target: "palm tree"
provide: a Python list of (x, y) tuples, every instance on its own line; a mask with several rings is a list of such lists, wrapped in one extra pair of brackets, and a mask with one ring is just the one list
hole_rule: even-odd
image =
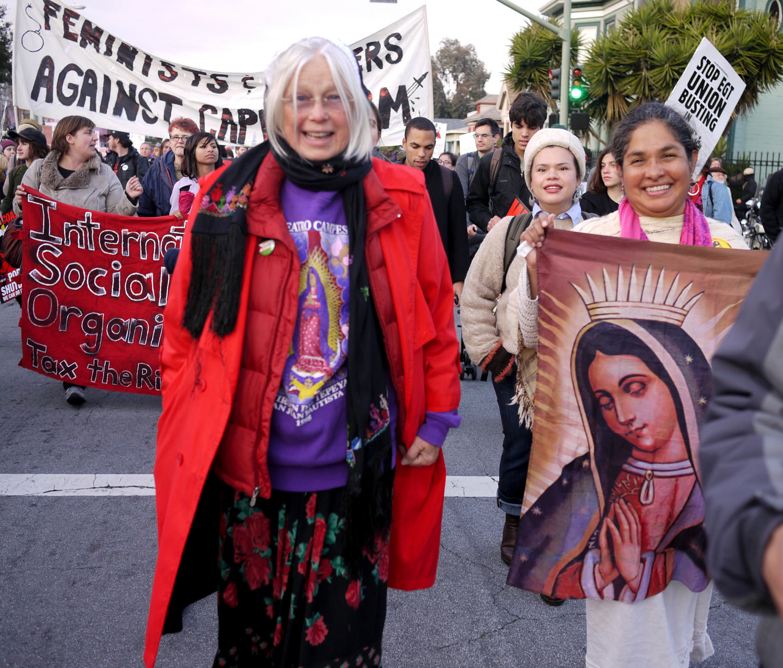
[(590, 101), (586, 109), (592, 118), (612, 124), (619, 120), (632, 108), (646, 101), (666, 99), (682, 74), (702, 38), (706, 37), (723, 55), (747, 85), (735, 109), (735, 116), (749, 112), (757, 103), (760, 95), (774, 87), (783, 77), (783, 42), (777, 28), (766, 13), (736, 9), (734, 2), (727, 0), (717, 2), (702, 0), (686, 7), (679, 7), (669, 0), (655, 0), (625, 15), (617, 28), (594, 42), (584, 65), (585, 76), (590, 83)]
[[(558, 99), (553, 99), (550, 94), (549, 69), (561, 67), (561, 39), (554, 33), (537, 24), (531, 24), (513, 37), (510, 49), (510, 63), (505, 73), (506, 81), (513, 90), (530, 90), (539, 94), (550, 104), (553, 110), (557, 107)], [(571, 37), (571, 61), (576, 62), (582, 43), (581, 33), (573, 31)], [(550, 18), (550, 23), (559, 27), (559, 21)], [(564, 71), (560, 76), (568, 76)]]

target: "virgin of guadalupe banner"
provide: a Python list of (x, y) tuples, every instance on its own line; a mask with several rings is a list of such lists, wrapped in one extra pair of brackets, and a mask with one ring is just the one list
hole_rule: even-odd
[(593, 598), (632, 602), (656, 595), (674, 578), (696, 593), (708, 585), (705, 567), (704, 503), (698, 467), (699, 426), (711, 399), (711, 357), (735, 317), (765, 254), (746, 251), (662, 244), (552, 230), (539, 256), (539, 353), (532, 450), (517, 546), (508, 581), (522, 588), (561, 598)]
[(22, 354), (20, 366), (62, 381), (109, 390), (151, 394), (160, 393), (160, 348), (163, 330), (163, 311), (169, 291), (169, 275), (163, 265), (163, 257), (167, 251), (180, 246), (184, 228), (182, 221), (174, 216), (151, 218), (128, 217), (83, 209), (52, 200), (29, 189), (23, 199), (23, 263), (21, 332)]

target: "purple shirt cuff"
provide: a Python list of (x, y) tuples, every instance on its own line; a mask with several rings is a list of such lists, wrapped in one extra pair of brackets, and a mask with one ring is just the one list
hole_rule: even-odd
[(427, 412), (425, 416), (425, 420), (417, 432), (417, 436), (433, 446), (442, 447), (448, 433), (449, 429), (459, 427), (461, 423), (461, 419), (456, 410), (445, 412)]

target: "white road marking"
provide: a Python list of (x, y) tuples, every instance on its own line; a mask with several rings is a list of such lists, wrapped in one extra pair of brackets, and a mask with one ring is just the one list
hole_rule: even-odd
[[(0, 496), (155, 496), (154, 483), (152, 474), (0, 474)], [(497, 489), (497, 478), (489, 476), (447, 476), (445, 496), (467, 498), (495, 498)]]
[(0, 496), (155, 496), (154, 483), (152, 474), (0, 474)]
[(487, 476), (447, 476), (445, 492), (445, 497), (483, 498), (487, 497), (496, 498), (498, 481), (497, 477)]

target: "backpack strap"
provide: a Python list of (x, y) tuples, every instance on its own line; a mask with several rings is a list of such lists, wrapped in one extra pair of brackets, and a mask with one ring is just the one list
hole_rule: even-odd
[(489, 191), (490, 195), (494, 193), (502, 158), (502, 147), (497, 147), (493, 149), (490, 166), (490, 186)]
[(521, 234), (529, 225), (533, 217), (531, 212), (515, 215), (510, 221), (506, 232), (504, 250), (503, 273), (503, 278), (501, 294), (506, 291), (506, 278), (508, 270), (516, 254), (516, 250), (519, 244), (519, 238)]

